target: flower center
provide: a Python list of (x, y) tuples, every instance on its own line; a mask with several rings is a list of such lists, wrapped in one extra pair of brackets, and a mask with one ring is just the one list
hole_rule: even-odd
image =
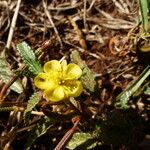
[(60, 85), (64, 85), (65, 84), (65, 80), (60, 79), (58, 83)]

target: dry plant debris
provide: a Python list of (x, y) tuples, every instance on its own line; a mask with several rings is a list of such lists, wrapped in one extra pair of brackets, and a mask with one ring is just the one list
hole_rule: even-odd
[[(92, 71), (97, 83), (97, 90), (94, 94), (87, 90), (86, 89), (77, 102), (69, 104), (79, 113), (83, 115), (83, 120), (79, 123), (79, 127), (84, 131), (92, 131), (93, 129), (92, 119), (96, 121), (98, 117), (106, 119), (107, 114), (111, 112), (118, 115), (119, 119), (124, 112), (123, 112), (112, 107), (117, 95), (119, 95), (133, 80), (137, 78), (144, 68), (139, 62), (137, 55), (135, 42), (140, 33), (138, 23), (137, 25), (139, 14), (139, 6), (137, 0), (85, 0), (81, 1), (77, 0), (55, 0), (51, 1), (41, 0), (17, 0), (2, 0), (0, 3), (0, 53), (5, 52), (6, 57), (11, 69), (15, 70), (19, 68), (19, 67), (24, 68), (24, 64), (17, 50), (16, 45), (24, 41), (28, 43), (39, 57), (38, 57), (42, 64), (54, 59), (59, 60), (65, 57), (66, 60), (70, 61), (70, 55), (74, 50), (78, 51), (82, 59)], [(52, 103), (49, 105), (47, 104), (43, 105), (42, 99), (37, 105), (37, 109), (32, 111), (29, 125), (25, 125), (23, 119), (23, 113), (27, 106), (27, 102), (31, 96), (36, 91), (32, 78), (26, 76), (21, 78), (21, 82), (23, 85), (23, 92), (18, 94), (8, 89), (9, 85), (4, 85), (7, 87), (3, 87), (4, 84), (1, 78), (0, 86), (2, 90), (0, 95), (4, 95), (3, 99), (4, 103), (0, 105), (9, 107), (10, 106), (16, 106), (20, 107), (16, 111), (0, 112), (0, 134), (0, 149), (23, 149), (22, 145), (25, 145), (29, 132), (33, 128), (40, 117), (46, 115), (55, 115), (46, 109), (52, 110), (55, 112), (61, 112), (62, 121), (54, 124), (43, 137), (38, 140), (32, 145), (31, 149), (40, 149), (45, 150), (54, 148), (71, 127), (71, 120), (73, 113), (67, 118), (67, 114), (72, 113), (70, 108), (67, 103), (65, 109), (62, 103), (58, 104), (58, 106)], [(134, 135), (134, 141), (139, 147), (138, 143), (145, 134), (148, 134), (149, 102), (147, 96), (143, 95), (138, 100), (138, 96), (131, 101), (130, 104), (133, 110), (125, 112), (126, 116), (124, 117), (134, 118), (137, 123), (139, 115), (145, 121), (138, 126), (134, 128), (139, 138)], [(102, 145), (99, 143), (97, 147), (101, 148), (116, 149), (111, 147), (110, 142), (106, 145)], [(117, 148), (121, 150), (126, 150), (129, 148), (124, 145), (119, 145)], [(37, 93), (41, 98), (41, 92)], [(46, 108), (42, 111), (41, 107)], [(141, 129), (144, 125), (144, 131)], [(15, 80), (14, 76), (11, 81)]]

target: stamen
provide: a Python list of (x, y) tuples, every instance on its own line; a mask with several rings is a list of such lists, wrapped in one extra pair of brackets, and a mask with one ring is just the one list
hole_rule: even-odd
[(60, 84), (58, 85), (61, 85), (65, 83), (65, 81), (64, 80), (60, 80), (58, 83)]

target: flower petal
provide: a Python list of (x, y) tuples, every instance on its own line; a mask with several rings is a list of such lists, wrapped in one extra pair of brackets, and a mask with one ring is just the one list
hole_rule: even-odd
[(76, 80), (71, 80), (73, 81), (69, 81), (67, 82), (66, 80), (66, 85), (62, 86), (64, 87), (64, 90), (67, 96), (73, 97), (77, 97), (82, 93), (83, 89), (82, 83), (80, 81)]
[(65, 79), (67, 80), (70, 79), (68, 80), (73, 79), (77, 79), (81, 77), (82, 73), (82, 72), (81, 68), (77, 65), (73, 63), (72, 63), (68, 65), (67, 68), (65, 76)]
[(62, 86), (58, 86), (55, 90), (51, 91), (53, 90), (45, 90), (44, 93), (44, 97), (49, 100), (52, 101), (56, 102), (59, 101), (63, 100), (65, 97), (65, 95), (64, 90)]
[(64, 76), (67, 69), (67, 62), (68, 61), (64, 60), (61, 62), (62, 72), (63, 77)]
[(54, 89), (57, 85), (57, 84), (56, 80), (49, 75), (50, 74), (44, 73), (39, 73), (34, 79), (34, 83), (37, 88), (38, 86), (38, 88), (43, 90), (46, 89)]
[(61, 70), (61, 66), (60, 62), (56, 60), (51, 60), (53, 61), (50, 61), (46, 63), (45, 62), (44, 68), (44, 72), (52, 74), (54, 74), (54, 75), (60, 72)]

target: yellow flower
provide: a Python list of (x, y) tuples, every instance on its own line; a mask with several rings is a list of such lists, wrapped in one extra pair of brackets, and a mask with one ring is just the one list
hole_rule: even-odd
[(39, 73), (35, 78), (34, 80), (35, 86), (42, 90), (43, 92), (43, 96), (48, 100), (57, 102), (65, 99), (69, 97), (76, 97), (80, 95), (83, 90), (83, 87), (81, 83), (78, 79), (81, 77), (82, 73), (82, 71), (79, 66), (73, 63), (67, 64), (66, 60), (65, 60), (60, 63), (60, 62), (56, 60), (53, 60), (46, 63), (45, 64), (43, 69), (44, 71), (43, 73)]

